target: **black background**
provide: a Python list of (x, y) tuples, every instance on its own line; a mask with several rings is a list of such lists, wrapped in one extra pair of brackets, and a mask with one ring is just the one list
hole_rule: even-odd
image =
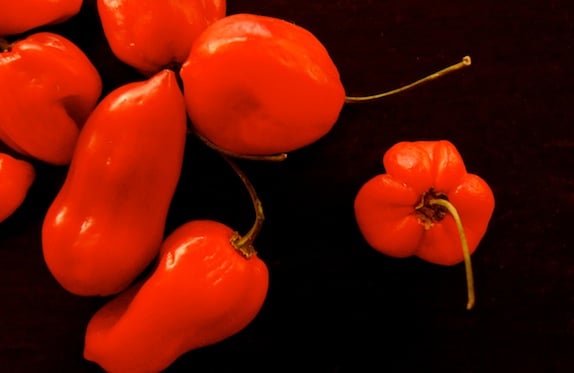
[[(334, 129), (320, 141), (293, 153), (282, 163), (239, 161), (260, 195), (267, 218), (255, 245), (270, 269), (270, 287), (266, 303), (255, 321), (240, 333), (220, 343), (185, 354), (170, 367), (168, 372), (297, 371), (333, 372), (569, 372), (574, 371), (574, 260), (571, 223), (574, 204), (573, 78), (574, 10), (570, 0), (528, 1), (302, 0), (228, 1), (228, 13), (249, 12), (285, 18), (311, 30), (329, 50), (349, 95), (369, 94), (398, 87), (460, 60), (465, 55), (472, 56), (473, 66), (416, 89), (372, 103), (345, 106)], [(467, 313), (463, 265), (442, 268), (414, 258), (394, 259), (375, 252), (364, 243), (354, 221), (352, 202), (362, 183), (383, 170), (380, 160), (385, 150), (397, 141), (448, 139), (457, 146), (470, 172), (481, 175), (492, 187), (497, 202), (489, 228), (473, 258), (477, 296), (476, 308)], [(4, 372), (99, 372), (99, 368), (81, 358), (86, 322), (105, 300), (72, 296), (56, 284), (45, 266), (41, 255), (40, 232), (43, 215), (64, 179), (66, 168), (35, 163), (38, 176), (21, 208), (0, 226), (0, 369)], [(248, 230), (254, 214), (244, 187), (221, 158), (194, 138), (189, 139), (182, 178), (172, 205), (166, 233), (189, 219), (208, 217), (242, 231)], [(115, 59), (109, 51), (98, 22), (94, 1), (86, 1), (80, 14), (62, 25), (44, 28), (67, 36), (84, 50), (101, 72), (105, 92), (141, 77)]]

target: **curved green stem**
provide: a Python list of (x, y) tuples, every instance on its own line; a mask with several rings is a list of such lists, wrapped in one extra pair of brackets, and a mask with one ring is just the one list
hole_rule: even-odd
[(445, 208), (452, 216), (456, 224), (461, 243), (464, 260), (466, 275), (468, 299), (466, 310), (472, 309), (475, 303), (475, 295), (473, 275), (470, 254), (467, 241), (462, 222), (457, 210), (453, 204), (445, 199), (438, 198), (428, 201), (432, 205), (438, 205)]
[(231, 239), (231, 243), (246, 259), (257, 253), (253, 245), (253, 244), (262, 227), (264, 219), (265, 219), (262, 204), (253, 186), (245, 174), (230, 157), (225, 154), (220, 153), (222, 156), (228, 163), (239, 177), (248, 191), (252, 201), (255, 212), (255, 219), (254, 223), (248, 232), (242, 236), (236, 232)]
[(346, 103), (355, 103), (375, 100), (405, 91), (414, 87), (435, 79), (439, 78), (445, 75), (460, 69), (471, 65), (471, 59), (469, 56), (465, 56), (460, 62), (445, 68), (428, 76), (406, 85), (396, 89), (389, 91), (377, 94), (366, 96), (348, 96), (344, 99)]
[(287, 153), (283, 153), (270, 155), (244, 155), (231, 152), (221, 148), (209, 140), (198, 132), (192, 129), (189, 130), (202, 141), (205, 145), (223, 155), (235, 158), (251, 160), (258, 161), (266, 161), (277, 162), (285, 160), (287, 157)]

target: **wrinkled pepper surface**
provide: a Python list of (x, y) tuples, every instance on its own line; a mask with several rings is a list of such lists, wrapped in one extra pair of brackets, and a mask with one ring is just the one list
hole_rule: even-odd
[(457, 210), (463, 225), (469, 252), (474, 252), (485, 233), (494, 208), (494, 197), (492, 191), (486, 182), (478, 176), (467, 172), (461, 156), (453, 144), (447, 140), (431, 141), (400, 142), (389, 148), (383, 157), (383, 163), (386, 173), (375, 176), (361, 187), (355, 199), (354, 205), (356, 219), (361, 232), (368, 243), (375, 249), (389, 256), (400, 257), (417, 256), (429, 262), (442, 265), (452, 265), (462, 262), (464, 258), (461, 248), (461, 241), (454, 218), (443, 206), (431, 203), (438, 199), (448, 200)]
[(15, 35), (31, 30), (38, 27), (53, 24), (61, 23), (76, 15), (80, 11), (83, 1), (81, 0), (2, 0), (0, 3), (0, 36)]
[(230, 243), (236, 233), (224, 224), (207, 220), (199, 220), (186, 223), (178, 228), (168, 236), (162, 246), (157, 266), (149, 277), (111, 300), (92, 317), (86, 329), (84, 353), (86, 359), (97, 363), (108, 372), (161, 372), (185, 352), (219, 342), (241, 331), (256, 317), (264, 302), (268, 288), (269, 274), (265, 263), (256, 255), (245, 257)]
[(97, 103), (102, 91), (102, 83), (99, 73), (85, 54), (71, 41), (55, 33), (40, 32), (1, 48), (0, 59), (0, 101), (2, 105), (0, 112), (0, 140), (19, 153), (51, 164), (64, 165), (70, 162), (80, 129)]
[(35, 179), (35, 170), (31, 163), (21, 159), (17, 159), (6, 153), (0, 153), (0, 222), (4, 221), (14, 213), (20, 206), (26, 198), (28, 191)]
[(42, 231), (43, 254), (48, 268), (59, 283), (70, 292), (79, 295), (110, 295), (125, 289), (157, 255), (163, 238), (167, 213), (181, 172), (186, 134), (186, 121), (184, 101), (173, 71), (165, 70), (146, 80), (127, 84), (113, 91), (100, 102), (87, 121), (81, 133), (66, 179), (46, 214)]
[(187, 56), (192, 44), (200, 33), (210, 24), (226, 15), (226, 0), (98, 0), (97, 7), (106, 38), (114, 54), (122, 61), (146, 75), (150, 75), (168, 66), (182, 63)]
[(198, 37), (181, 69), (181, 74), (189, 117), (196, 131), (221, 149), (241, 155), (265, 155), (292, 151), (314, 142), (329, 132), (336, 122), (345, 100), (345, 92), (337, 69), (326, 49), (312, 33), (301, 27), (282, 19), (251, 14), (234, 14), (214, 22)]

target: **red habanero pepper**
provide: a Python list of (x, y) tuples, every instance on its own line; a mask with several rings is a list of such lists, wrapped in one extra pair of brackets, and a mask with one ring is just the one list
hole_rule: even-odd
[(298, 149), (314, 142), (328, 133), (336, 122), (344, 104), (374, 100), (401, 92), (459, 69), (470, 65), (470, 57), (465, 57), (461, 62), (400, 88), (370, 96), (346, 96), (338, 70), (326, 49), (312, 33), (302, 27), (278, 18), (251, 14), (234, 14), (214, 22), (198, 37), (180, 71), (188, 113), (196, 133), (221, 151), (241, 156), (278, 154)]
[(30, 187), (35, 179), (35, 171), (32, 164), (24, 160), (17, 159), (5, 153), (0, 153), (0, 222), (4, 221), (16, 211), (24, 201)]
[(485, 233), (494, 208), (494, 196), (488, 184), (478, 176), (467, 172), (461, 156), (453, 144), (446, 140), (430, 141), (400, 142), (389, 148), (383, 157), (383, 163), (386, 173), (373, 177), (361, 187), (354, 201), (355, 216), (360, 230), (368, 244), (381, 253), (395, 257), (417, 256), (426, 261), (441, 265), (453, 265), (465, 260), (469, 289), (469, 300), (468, 309), (472, 307), (474, 300), (470, 262), (470, 255), (474, 252)]
[(244, 328), (255, 318), (263, 304), (268, 288), (268, 271), (264, 262), (256, 256), (245, 258), (230, 243), (234, 233), (229, 227), (215, 221), (202, 220), (185, 223), (168, 236), (161, 249), (159, 264), (151, 276), (143, 284), (137, 285), (120, 294), (97, 312), (89, 322), (86, 332), (84, 354), (86, 359), (97, 363), (108, 372), (160, 372), (186, 352), (221, 341), (237, 333)]
[(82, 0), (2, 0), (0, 7), (0, 36), (13, 35), (22, 33), (38, 27), (53, 24), (61, 23), (76, 15), (80, 11), (82, 4)]
[(256, 214), (255, 222), (249, 232), (243, 236), (221, 223), (209, 220), (198, 220), (185, 223), (170, 234), (163, 243), (156, 268), (150, 276), (110, 301), (93, 316), (87, 326), (84, 348), (84, 358), (97, 363), (108, 372), (128, 372), (135, 373), (160, 372), (186, 352), (222, 341), (244, 329), (257, 315), (262, 307), (268, 290), (269, 276), (267, 266), (257, 255), (253, 243), (261, 228), (264, 217), (262, 207), (253, 187), (234, 162), (226, 158), (240, 177), (250, 193)]
[(144, 81), (129, 83), (113, 91), (100, 102), (87, 121), (81, 133), (64, 183), (48, 210), (42, 227), (42, 240), (44, 259), (53, 276), (69, 292), (79, 295), (110, 295), (125, 289), (155, 258), (162, 242), (167, 214), (181, 171), (186, 134), (186, 118), (184, 101), (173, 71), (165, 70)]
[(59, 35), (46, 32), (41, 32), (29, 36), (10, 45), (0, 45), (0, 101), (2, 105), (0, 112), (0, 140), (19, 153), (51, 164), (64, 165), (70, 162), (80, 129), (101, 96), (102, 86), (100, 75), (88, 58), (74, 43)]
[(192, 44), (199, 34), (210, 24), (226, 15), (226, 0), (97, 0), (98, 11), (106, 38), (114, 54), (122, 61), (146, 75), (150, 75), (169, 65), (182, 63), (187, 56)]
[(181, 74), (189, 117), (198, 133), (219, 147), (237, 154), (271, 154), (291, 151), (311, 143), (328, 132), (337, 120), (345, 99), (345, 92), (337, 69), (325, 48), (313, 34), (301, 27), (281, 19), (251, 14), (234, 14), (214, 22), (198, 37), (181, 69)]

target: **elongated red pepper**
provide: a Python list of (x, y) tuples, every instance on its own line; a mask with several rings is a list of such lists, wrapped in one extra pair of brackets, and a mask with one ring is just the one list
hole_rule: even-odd
[(0, 140), (22, 154), (51, 164), (62, 165), (70, 162), (80, 129), (95, 106), (101, 94), (102, 84), (99, 73), (85, 54), (74, 44), (62, 36), (52, 33), (43, 32), (31, 35), (10, 45), (0, 45), (0, 101), (2, 105), (0, 112)]
[(82, 4), (82, 0), (9, 0), (1, 2), (0, 9), (0, 36), (19, 34), (33, 29), (42, 26), (53, 24), (61, 23), (76, 15), (80, 11)]
[(0, 222), (4, 221), (18, 209), (25, 199), (29, 189), (35, 179), (35, 171), (33, 165), (24, 160), (17, 159), (5, 153), (0, 153)]
[(114, 54), (122, 61), (148, 76), (169, 65), (182, 63), (187, 56), (192, 44), (200, 33), (210, 24), (225, 15), (226, 9), (226, 0), (178, 0), (174, 1), (154, 0), (98, 0), (97, 4), (99, 16), (108, 42)]
[(85, 358), (97, 363), (108, 372), (122, 372), (141, 373), (162, 371), (185, 352), (219, 342), (237, 333), (248, 325), (256, 316), (262, 307), (268, 288), (268, 271), (264, 262), (254, 254), (247, 258), (231, 244), (236, 234), (224, 224), (207, 220), (187, 222), (170, 234), (162, 246), (159, 263), (149, 278), (116, 297), (97, 312), (89, 322), (86, 332), (84, 352)]
[[(467, 275), (470, 275), (469, 257), (474, 251), (485, 233), (494, 208), (494, 196), (488, 184), (478, 176), (467, 172), (461, 156), (453, 144), (446, 140), (432, 141), (401, 142), (394, 145), (384, 154), (383, 161), (386, 173), (373, 177), (361, 187), (354, 202), (355, 214), (358, 225), (365, 239), (375, 249), (392, 257), (406, 257), (415, 255), (429, 262), (442, 265), (453, 265), (467, 260)], [(469, 299), (472, 307), (473, 299)]]
[(48, 268), (59, 283), (70, 292), (80, 295), (109, 295), (125, 289), (157, 255), (163, 238), (166, 215), (181, 172), (186, 134), (186, 118), (184, 101), (173, 71), (165, 70), (145, 81), (130, 83), (115, 90), (105, 97), (92, 113), (81, 133), (65, 182), (46, 214), (42, 232), (43, 253)]

